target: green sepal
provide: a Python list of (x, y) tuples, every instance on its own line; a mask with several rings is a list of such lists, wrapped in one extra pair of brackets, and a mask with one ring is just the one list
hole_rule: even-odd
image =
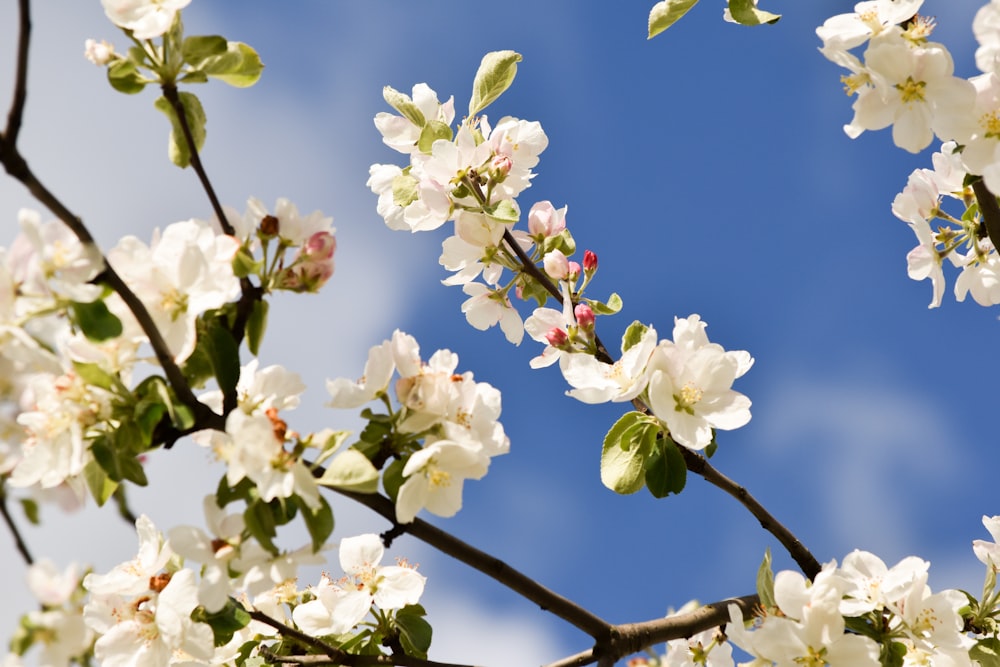
[(522, 59), (522, 55), (510, 50), (490, 52), (484, 56), (475, 77), (472, 95), (470, 99), (468, 117), (474, 117), (500, 96), (512, 83), (516, 75), (517, 65)]
[(98, 506), (103, 506), (114, 493), (118, 486), (118, 483), (111, 480), (107, 474), (96, 460), (92, 460), (85, 465), (83, 472), (85, 480), (93, 498)]
[(534, 299), (540, 307), (546, 304), (551, 295), (544, 286), (527, 273), (522, 273), (517, 280), (521, 288), (520, 292), (520, 296), (522, 300)]
[(606, 303), (595, 300), (583, 299), (591, 308), (595, 315), (611, 315), (619, 313), (623, 306), (622, 298), (616, 293), (612, 293)]
[(446, 123), (436, 120), (431, 120), (424, 125), (417, 143), (418, 149), (425, 154), (431, 154), (433, 143), (439, 140), (451, 141), (453, 137), (453, 131)]
[(652, 38), (666, 30), (690, 10), (699, 0), (663, 0), (655, 4), (650, 12), (648, 20), (648, 39)]
[(246, 247), (241, 247), (233, 258), (232, 265), (234, 276), (241, 279), (253, 275), (260, 275), (264, 267), (264, 261), (255, 259), (250, 251)]
[(754, 0), (728, 0), (728, 4), (731, 15), (734, 21), (742, 25), (751, 26), (776, 23), (781, 17), (781, 15), (758, 9), (754, 3)]
[(774, 596), (774, 576), (772, 566), (772, 557), (769, 548), (766, 548), (764, 556), (758, 570), (756, 580), (756, 587), (760, 602), (763, 608), (768, 611), (777, 607)]
[(402, 472), (405, 465), (406, 459), (395, 459), (383, 470), (382, 481), (383, 488), (390, 499), (395, 503), (400, 488), (404, 480)]
[(269, 303), (262, 299), (254, 301), (252, 309), (246, 325), (246, 334), (248, 349), (255, 356), (259, 355), (259, 350), (266, 330), (269, 307)]
[(162, 420), (167, 411), (167, 407), (161, 402), (148, 398), (138, 402), (133, 409), (133, 414), (134, 422), (141, 432), (144, 442), (150, 442), (157, 426)]
[(407, 605), (396, 612), (394, 624), (399, 631), (399, 639), (406, 654), (425, 660), (432, 641), (432, 628), (424, 617), (426, 612), (421, 605)]
[(69, 302), (74, 321), (88, 339), (98, 343), (116, 338), (122, 334), (123, 328), (121, 320), (109, 310), (102, 298), (89, 303)]
[(626, 330), (622, 339), (622, 353), (626, 352), (640, 342), (650, 328), (635, 320)]
[(718, 448), (718, 444), (715, 438), (715, 434), (713, 429), (713, 438), (711, 442), (707, 445), (703, 451), (704, 455), (708, 459), (712, 458), (716, 452)]
[(190, 616), (192, 621), (205, 623), (211, 627), (213, 633), (214, 645), (218, 647), (227, 644), (238, 631), (248, 625), (251, 620), (251, 615), (239, 604), (230, 597), (220, 610), (213, 612), (209, 612), (202, 606), (195, 607)]
[[(190, 165), (191, 151), (180, 123), (179, 118), (170, 102), (162, 96), (155, 101), (154, 106), (168, 117), (172, 127), (169, 138), (168, 155), (173, 163), (183, 169)], [(200, 152), (204, 145), (206, 134), (205, 126), (206, 120), (204, 109), (196, 96), (187, 92), (177, 92), (183, 111), (195, 145), (195, 150)]]
[(393, 201), (395, 205), (404, 208), (419, 198), (418, 180), (407, 173), (403, 173), (393, 179), (392, 185)]
[(378, 471), (369, 459), (362, 452), (355, 449), (348, 449), (335, 456), (327, 466), (323, 475), (316, 482), (320, 485), (360, 493), (373, 493), (377, 492), (379, 475)]
[(249, 45), (239, 42), (228, 42), (226, 52), (207, 58), (198, 65), (197, 69), (209, 76), (235, 87), (242, 88), (252, 86), (260, 79), (264, 66), (257, 52)]
[(22, 498), (20, 501), (25, 517), (32, 525), (40, 525), (39, 505), (35, 500), (28, 498)]
[(633, 410), (622, 416), (610, 429), (604, 439), (601, 460), (601, 480), (606, 487), (622, 495), (636, 493), (645, 483), (644, 474), (646, 459), (651, 453), (660, 425), (642, 413)]
[(420, 110), (413, 102), (409, 96), (396, 90), (390, 86), (383, 87), (383, 98), (391, 107), (397, 111), (405, 118), (418, 127), (423, 128), (427, 121)]
[(293, 500), (300, 509), (311, 539), (313, 552), (317, 553), (321, 550), (332, 533), (334, 528), (334, 518), (332, 510), (327, 502), (323, 497), (319, 496), (320, 505), (317, 509), (310, 507), (300, 496), (293, 496)]
[(1000, 667), (1000, 641), (995, 637), (986, 637), (978, 641), (969, 651), (969, 656), (973, 661), (977, 661), (981, 667)]
[(565, 229), (557, 234), (546, 238), (541, 243), (541, 254), (542, 256), (554, 250), (558, 250), (568, 257), (573, 255), (576, 250), (576, 244), (569, 229)]
[(144, 76), (140, 73), (135, 62), (130, 59), (119, 59), (109, 64), (107, 71), (108, 80), (111, 86), (119, 92), (126, 94), (136, 94), (142, 91), (146, 85), (147, 81)]
[(646, 461), (645, 482), (650, 493), (657, 498), (662, 498), (672, 494), (679, 494), (685, 486), (687, 469), (683, 456), (674, 442), (668, 438), (662, 438), (657, 441), (657, 445), (652, 456)]

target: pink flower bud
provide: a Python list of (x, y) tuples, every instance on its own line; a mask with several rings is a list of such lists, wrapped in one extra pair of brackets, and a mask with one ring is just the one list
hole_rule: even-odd
[(569, 279), (575, 281), (579, 276), (581, 268), (579, 263), (575, 261), (568, 261), (568, 267)]
[(331, 259), (336, 249), (336, 239), (333, 234), (324, 231), (317, 232), (310, 236), (303, 247), (303, 254), (311, 260), (327, 259)]
[(596, 270), (598, 265), (598, 259), (596, 254), (590, 250), (585, 250), (583, 265), (584, 270), (589, 274)]
[(553, 347), (558, 348), (562, 348), (568, 345), (569, 342), (568, 335), (565, 331), (559, 328), (553, 328), (545, 334), (546, 341)]
[(491, 179), (497, 182), (502, 182), (510, 172), (512, 167), (512, 160), (507, 155), (496, 155), (491, 160), (489, 168), (489, 174)]
[(543, 260), (543, 266), (545, 271), (548, 276), (555, 280), (564, 280), (570, 275), (570, 263), (564, 254), (558, 250), (552, 250), (546, 254)]
[(555, 209), (550, 201), (542, 201), (533, 205), (528, 215), (528, 227), (530, 235), (548, 237), (555, 236), (566, 228), (565, 217), (567, 208)]
[(574, 310), (574, 314), (578, 324), (584, 331), (593, 331), (595, 324), (595, 316), (590, 306), (584, 303), (580, 303), (575, 306)]

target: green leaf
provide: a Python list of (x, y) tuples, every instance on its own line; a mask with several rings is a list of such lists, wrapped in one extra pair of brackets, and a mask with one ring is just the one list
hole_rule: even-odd
[(772, 566), (772, 559), (769, 548), (766, 548), (764, 556), (758, 570), (756, 581), (757, 592), (762, 606), (767, 610), (777, 607), (774, 596), (774, 576)]
[(668, 438), (663, 438), (659, 443), (652, 456), (648, 459), (645, 476), (646, 485), (652, 495), (657, 498), (662, 498), (672, 494), (677, 494), (681, 492), (686, 484), (686, 478), (687, 468), (682, 455), (673, 441)]
[(623, 306), (622, 300), (617, 293), (612, 293), (606, 304), (596, 300), (586, 299), (585, 300), (596, 315), (612, 315), (618, 313)]
[(137, 403), (133, 411), (134, 420), (137, 427), (141, 430), (143, 441), (150, 442), (154, 431), (156, 427), (162, 420), (167, 410), (166, 406), (161, 402), (146, 399)]
[(243, 514), (245, 526), (259, 543), (272, 554), (276, 555), (280, 552), (273, 541), (276, 536), (276, 524), (273, 513), (267, 502), (257, 499), (248, 504)]
[(392, 184), (393, 199), (394, 205), (404, 208), (413, 202), (419, 199), (418, 180), (406, 173), (395, 177)]
[(183, 60), (190, 65), (196, 66), (206, 59), (213, 56), (217, 56), (227, 51), (227, 41), (224, 37), (216, 35), (208, 36), (191, 36), (184, 39), (181, 48)]
[(502, 224), (512, 225), (517, 223), (520, 217), (520, 211), (515, 200), (501, 200), (489, 213), (490, 218)]
[(33, 525), (40, 525), (39, 505), (35, 500), (28, 498), (22, 498), (20, 501), (24, 513), (27, 520)]
[[(162, 96), (155, 101), (154, 106), (168, 117), (172, 127), (170, 134), (168, 152), (171, 162), (182, 168), (186, 168), (190, 163), (191, 149), (185, 137), (179, 118), (174, 108), (166, 98)], [(196, 151), (200, 151), (204, 144), (206, 136), (205, 124), (206, 120), (204, 109), (196, 96), (187, 92), (178, 92), (178, 96), (194, 142)]]
[(230, 597), (223, 608), (214, 612), (209, 612), (202, 606), (196, 607), (191, 614), (191, 619), (196, 622), (206, 623), (212, 628), (215, 647), (222, 646), (228, 643), (237, 631), (247, 626), (251, 619), (250, 614)]
[(699, 1), (697, 0), (664, 0), (655, 4), (650, 12), (648, 20), (648, 40), (663, 32), (684, 15)]
[(643, 337), (650, 328), (646, 326), (635, 320), (626, 330), (622, 339), (622, 353), (626, 352), (641, 341)]
[(645, 461), (649, 454), (658, 426), (649, 422), (647, 417), (641, 413), (633, 411), (625, 414), (610, 429), (604, 440), (601, 461), (601, 480), (606, 487), (624, 496), (638, 491), (645, 484), (644, 475)]
[(226, 53), (208, 58), (200, 64), (198, 68), (209, 76), (235, 87), (242, 88), (252, 86), (260, 79), (264, 66), (258, 54), (253, 48), (246, 44), (238, 42), (228, 42)]
[(432, 120), (424, 125), (417, 143), (418, 148), (422, 153), (429, 154), (432, 152), (432, 146), (435, 141), (440, 140), (452, 141), (453, 133), (450, 127), (443, 122), (436, 120)]
[(995, 637), (988, 637), (978, 641), (969, 651), (969, 655), (973, 660), (978, 661), (981, 667), (1000, 667), (1000, 640)]
[(383, 90), (383, 97), (386, 102), (408, 120), (419, 128), (423, 128), (426, 124), (426, 120), (419, 108), (414, 104), (409, 96), (396, 90), (390, 86), (385, 86)]
[(114, 493), (119, 484), (109, 478), (107, 474), (95, 459), (86, 464), (83, 472), (85, 480), (93, 498), (98, 506), (103, 506)]
[(147, 83), (146, 79), (140, 74), (135, 63), (127, 59), (121, 59), (115, 61), (108, 66), (107, 74), (110, 85), (117, 91), (127, 94), (135, 94), (141, 92)]
[(378, 471), (369, 459), (359, 451), (354, 449), (349, 449), (340, 453), (329, 462), (323, 475), (316, 481), (320, 485), (360, 493), (373, 493), (377, 492), (379, 475)]
[(72, 361), (75, 373), (88, 384), (111, 392), (116, 385), (116, 378), (109, 373), (96, 363), (87, 363), (76, 361)]
[(266, 329), (269, 309), (269, 303), (263, 299), (259, 299), (254, 302), (250, 315), (247, 321), (246, 330), (247, 343), (249, 351), (256, 357), (259, 353), (260, 346)]
[(235, 393), (241, 370), (238, 346), (229, 330), (225, 328), (220, 320), (215, 320), (207, 332), (209, 338), (207, 350), (213, 369), (213, 374), (224, 396)]
[(251, 502), (252, 495), (251, 491), (255, 488), (255, 484), (250, 479), (245, 477), (238, 482), (235, 486), (230, 486), (228, 482), (227, 476), (223, 475), (220, 481), (215, 494), (217, 507), (223, 508), (233, 502), (240, 500)]
[(400, 488), (404, 480), (402, 473), (407, 458), (403, 459), (395, 459), (387, 466), (383, 472), (383, 487), (386, 493), (393, 502), (395, 502)]
[(776, 22), (781, 18), (781, 14), (776, 14), (761, 10), (757, 8), (753, 0), (729, 0), (729, 9), (732, 16), (733, 20), (740, 24), (750, 26), (758, 25), (766, 23), (771, 24)]
[(87, 338), (96, 342), (100, 342), (116, 338), (122, 334), (123, 328), (122, 323), (119, 318), (110, 312), (103, 300), (100, 299), (89, 303), (71, 302), (70, 307), (73, 314), (73, 319)]
[(424, 618), (424, 609), (419, 605), (408, 605), (397, 611), (395, 619), (395, 625), (400, 632), (399, 637), (401, 643), (406, 654), (425, 660), (432, 640), (432, 627)]
[(522, 60), (522, 56), (514, 51), (505, 50), (488, 53), (484, 56), (475, 77), (472, 96), (470, 100), (468, 117), (472, 117), (477, 115), (500, 96), (513, 82), (517, 69), (517, 63)]
[(322, 496), (318, 497), (321, 505), (317, 508), (312, 508), (300, 497), (295, 496), (295, 499), (301, 511), (312, 541), (313, 552), (317, 553), (321, 550), (332, 533), (334, 528), (334, 517), (330, 506)]

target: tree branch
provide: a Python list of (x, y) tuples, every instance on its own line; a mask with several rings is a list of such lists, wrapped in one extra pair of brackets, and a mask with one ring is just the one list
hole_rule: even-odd
[(27, 70), (31, 28), (30, 9), (30, 0), (19, 0), (19, 27), (14, 91), (6, 129), (0, 137), (0, 142), (9, 143), (11, 147), (15, 146), (20, 131), (27, 92)]
[(990, 191), (982, 179), (978, 178), (972, 185), (979, 207), (987, 233), (994, 247), (1000, 252), (1000, 206), (997, 201), (995, 194)]
[(34, 560), (29, 549), (8, 509), (7, 502), (6, 488), (0, 483), (0, 512), (8, 528), (14, 539), (16, 548), (27, 565), (32, 565)]
[[(407, 524), (398, 524), (395, 519), (395, 508), (390, 500), (378, 494), (360, 494), (338, 489), (332, 489), (338, 493), (366, 506), (394, 524), (393, 533), (405, 532), (492, 578), (547, 611), (559, 617), (597, 640), (607, 637), (612, 625), (585, 609), (552, 591), (500, 560), (419, 519)], [(317, 470), (317, 474), (322, 474), (321, 470)]]

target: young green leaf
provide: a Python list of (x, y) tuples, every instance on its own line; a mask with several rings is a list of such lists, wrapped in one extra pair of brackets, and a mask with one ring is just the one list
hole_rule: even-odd
[(251, 86), (259, 80), (264, 66), (258, 54), (253, 48), (246, 44), (238, 42), (228, 42), (225, 53), (208, 58), (197, 68), (209, 76), (235, 87), (242, 88)]
[(91, 494), (98, 506), (103, 506), (114, 493), (118, 486), (118, 483), (110, 479), (106, 472), (96, 460), (91, 460), (84, 468), (83, 475)]
[(334, 519), (332, 511), (326, 500), (321, 496), (319, 497), (320, 503), (320, 508), (313, 508), (307, 505), (304, 500), (295, 495), (294, 500), (301, 510), (307, 528), (311, 538), (313, 552), (316, 553), (320, 551), (334, 530)]
[(74, 320), (86, 337), (94, 342), (101, 342), (116, 338), (122, 334), (123, 326), (119, 318), (111, 313), (102, 298), (89, 303), (71, 302), (70, 306)]
[(260, 346), (266, 329), (269, 304), (266, 300), (261, 299), (254, 302), (246, 327), (246, 336), (249, 351), (256, 357), (259, 353)]
[(772, 566), (772, 559), (769, 548), (767, 548), (757, 573), (756, 586), (758, 595), (762, 606), (767, 610), (777, 607), (774, 596), (774, 576)]
[[(192, 152), (186, 138), (178, 116), (173, 107), (165, 97), (161, 96), (154, 104), (155, 108), (159, 110), (167, 116), (172, 126), (169, 139), (168, 155), (174, 164), (182, 168), (189, 166)], [(201, 150), (204, 144), (206, 136), (205, 124), (206, 120), (204, 109), (196, 96), (187, 92), (179, 92), (178, 96), (197, 151)]]
[(647, 462), (646, 475), (646, 485), (651, 494), (657, 498), (662, 498), (672, 494), (679, 494), (686, 484), (686, 477), (687, 469), (683, 457), (675, 444), (668, 437), (658, 442), (653, 454)]
[(734, 21), (740, 24), (750, 26), (758, 25), (766, 23), (771, 25), (781, 19), (781, 15), (757, 9), (755, 0), (729, 0), (729, 9)]
[(208, 624), (212, 630), (215, 647), (226, 645), (230, 641), (236, 632), (248, 625), (251, 619), (250, 614), (230, 597), (220, 610), (213, 612), (209, 612), (202, 606), (195, 608), (191, 615), (192, 620)]
[(227, 40), (223, 37), (216, 35), (209, 36), (191, 36), (184, 39), (181, 48), (183, 60), (191, 66), (196, 67), (206, 59), (213, 56), (217, 56), (227, 51)]
[(122, 59), (111, 63), (108, 67), (107, 74), (110, 85), (117, 91), (127, 94), (136, 94), (142, 91), (147, 83), (146, 79), (140, 74), (135, 63), (127, 59)]
[(426, 658), (432, 639), (432, 626), (424, 619), (425, 611), (420, 605), (408, 605), (397, 611), (395, 618), (395, 625), (399, 631), (400, 642), (407, 655), (422, 659)]
[(622, 339), (622, 349), (623, 353), (627, 351), (640, 342), (648, 329), (650, 328), (635, 320), (626, 330)]
[(513, 82), (517, 69), (517, 63), (522, 60), (522, 56), (514, 51), (506, 50), (488, 53), (484, 56), (475, 77), (472, 96), (469, 105), (469, 117), (476, 116), (501, 95)]
[(668, 28), (690, 10), (699, 0), (663, 0), (655, 4), (650, 12), (648, 22), (648, 39), (652, 38), (664, 31)]
[(319, 485), (342, 489), (359, 493), (373, 493), (377, 492), (379, 475), (378, 471), (368, 458), (358, 450), (348, 449), (335, 456), (328, 464), (322, 477), (316, 481)]
[(405, 118), (418, 127), (422, 128), (426, 125), (426, 120), (419, 108), (413, 102), (409, 96), (396, 90), (390, 86), (385, 86), (383, 90), (383, 98), (391, 107), (397, 111)]
[[(647, 418), (639, 412), (629, 412), (617, 421), (605, 437), (601, 460), (601, 480), (606, 487), (622, 495), (636, 493), (645, 483), (644, 472), (647, 458), (650, 453), (650, 440), (647, 430), (659, 428), (654, 424), (643, 421)], [(655, 440), (655, 430), (652, 436)]]

